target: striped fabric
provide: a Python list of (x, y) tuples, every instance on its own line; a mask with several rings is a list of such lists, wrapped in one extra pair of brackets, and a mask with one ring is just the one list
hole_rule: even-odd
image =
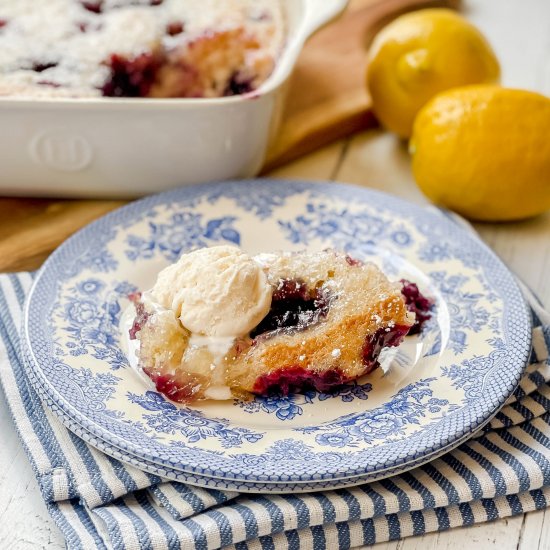
[(32, 274), (22, 273), (0, 276), (0, 377), (11, 412), (51, 515), (65, 537), (69, 549), (113, 548), (118, 549), (209, 549), (227, 547), (242, 549), (343, 549), (492, 520), (546, 507), (550, 497), (550, 326), (540, 324), (549, 315), (535, 303), (532, 362), (515, 394), (489, 425), (457, 449), (427, 465), (398, 476), (349, 489), (308, 494), (270, 495), (240, 495), (233, 492), (202, 489), (164, 480), (107, 457), (64, 428), (54, 416), (44, 409), (27, 379), (18, 351), (22, 304), (32, 282)]

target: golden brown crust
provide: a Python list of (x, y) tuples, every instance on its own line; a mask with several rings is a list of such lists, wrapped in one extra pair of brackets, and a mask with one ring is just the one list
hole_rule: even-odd
[(239, 27), (234, 29), (222, 30), (206, 34), (168, 53), (158, 74), (157, 80), (152, 87), (149, 96), (158, 98), (175, 97), (217, 97), (225, 94), (224, 88), (234, 73), (239, 73), (243, 79), (249, 79), (251, 89), (260, 84), (273, 70), (273, 60), (268, 54), (261, 54), (261, 44), (255, 36), (248, 34), (244, 28)]
[[(299, 257), (287, 255), (279, 259), (272, 257), (266, 260), (269, 277), (276, 283), (277, 278), (303, 279), (311, 289), (320, 286), (332, 296), (327, 317), (316, 324), (302, 331), (273, 333), (271, 337), (262, 336), (251, 342), (245, 350), (230, 358), (231, 365), (227, 370), (228, 376), (226, 381), (230, 387), (252, 391), (259, 377), (284, 368), (299, 366), (316, 373), (337, 369), (348, 379), (355, 379), (365, 372), (366, 366), (363, 360), (363, 347), (366, 338), (381, 330), (391, 330), (394, 326), (409, 327), (414, 323), (414, 315), (408, 312), (399, 283), (391, 283), (374, 264), (351, 265), (344, 255), (329, 251), (316, 254), (301, 253)], [(294, 262), (298, 268), (293, 271)]]

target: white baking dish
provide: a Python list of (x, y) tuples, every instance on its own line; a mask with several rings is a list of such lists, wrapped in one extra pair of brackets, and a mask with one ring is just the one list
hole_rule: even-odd
[(270, 142), (278, 128), (288, 80), (305, 40), (316, 30), (343, 10), (348, 0), (283, 0), (287, 19), (287, 44), (273, 74), (257, 91), (247, 95), (212, 99), (34, 99), (0, 98), (0, 194), (88, 197), (123, 197), (141, 195), (182, 185), (221, 179), (254, 176), (260, 169)]

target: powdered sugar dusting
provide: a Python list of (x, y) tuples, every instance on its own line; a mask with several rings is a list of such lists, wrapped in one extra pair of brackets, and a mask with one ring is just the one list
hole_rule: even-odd
[(160, 48), (167, 50), (182, 47), (208, 32), (241, 28), (255, 38), (264, 54), (277, 58), (284, 42), (284, 21), (279, 0), (161, 0), (0, 0), (0, 95), (34, 96), (70, 96), (87, 97), (101, 95), (101, 89), (110, 75), (110, 68), (105, 64), (112, 54), (133, 57)]

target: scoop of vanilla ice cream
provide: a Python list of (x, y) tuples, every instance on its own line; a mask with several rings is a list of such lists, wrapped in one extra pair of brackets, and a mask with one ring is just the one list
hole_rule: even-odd
[(156, 283), (150, 292), (151, 297), (162, 306), (173, 311), (180, 320), (183, 326), (193, 333), (212, 337), (240, 337), (251, 331), (265, 317), (271, 305), (272, 289), (260, 264), (238, 248), (232, 246), (223, 245), (200, 249), (184, 255), (174, 264), (159, 273)]

